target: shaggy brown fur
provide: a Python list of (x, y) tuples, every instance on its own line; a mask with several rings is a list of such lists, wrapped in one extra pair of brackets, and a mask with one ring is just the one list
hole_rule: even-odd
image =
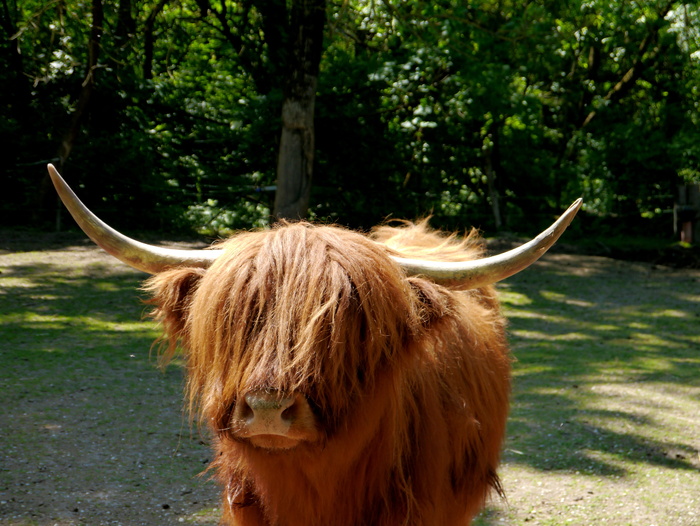
[[(154, 276), (146, 286), (153, 296), (156, 317), (163, 322), (171, 356), (180, 341), (187, 355), (189, 406), (199, 412), (216, 436), (215, 474), (223, 486), (223, 524), (246, 526), (329, 526), (468, 525), (492, 489), (500, 490), (496, 473), (508, 408), (510, 361), (504, 335), (504, 323), (492, 288), (458, 292), (419, 277), (407, 278), (387, 254), (442, 260), (466, 260), (482, 255), (475, 235), (462, 242), (430, 232), (424, 223), (376, 229), (370, 238), (339, 228), (298, 223), (281, 225), (269, 231), (238, 235), (221, 244), (225, 252), (208, 271), (181, 267)], [(237, 439), (230, 430), (231, 413), (236, 400), (252, 389), (273, 389), (304, 394), (317, 416), (320, 439), (285, 451), (266, 450)]]

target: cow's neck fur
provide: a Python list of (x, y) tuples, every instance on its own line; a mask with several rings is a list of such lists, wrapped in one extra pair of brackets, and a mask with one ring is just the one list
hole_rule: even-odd
[[(293, 451), (269, 452), (224, 437), (218, 448), (220, 455), (216, 463), (219, 477), (226, 486), (224, 505), (242, 526), (248, 526), (247, 518), (257, 517), (266, 526), (290, 526), (303, 524), (309, 526), (348, 526), (366, 523), (380, 525), (389, 513), (396, 513), (396, 502), (387, 502), (397, 498), (395, 485), (402, 476), (396, 472), (396, 455), (401, 453), (391, 450), (396, 432), (392, 420), (394, 397), (389, 394), (396, 379), (379, 382), (370, 400), (362, 404), (363, 411), (352, 418), (340, 432), (319, 444), (303, 445)], [(407, 513), (408, 503), (401, 503), (400, 509)], [(386, 523), (396, 524), (395, 520)]]
[[(423, 382), (416, 378), (385, 378), (378, 379), (374, 391), (360, 405), (363, 411), (349, 419), (345, 428), (322, 444), (303, 446), (293, 451), (272, 453), (223, 437), (217, 445), (218, 457), (213, 466), (225, 488), (223, 499), (224, 519), (239, 526), (367, 526), (428, 525), (452, 526), (469, 524), (471, 516), (482, 503), (488, 486), (476, 480), (477, 492), (471, 484), (455, 486), (454, 481), (438, 477), (449, 471), (444, 465), (453, 460), (448, 452), (449, 444), (430, 441), (436, 427), (443, 429), (449, 422), (438, 422), (429, 415), (420, 416), (425, 392), (412, 399), (405, 399), (407, 393), (437, 384), (433, 381)], [(449, 433), (441, 432), (438, 436), (449, 441)], [(429, 376), (432, 371), (422, 369)]]

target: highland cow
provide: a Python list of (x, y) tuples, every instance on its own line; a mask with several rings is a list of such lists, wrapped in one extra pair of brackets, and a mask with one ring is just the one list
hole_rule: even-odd
[(126, 263), (155, 275), (146, 282), (156, 318), (163, 324), (166, 358), (181, 346), (187, 359), (187, 387), (190, 405), (211, 430), (216, 454), (212, 466), (223, 489), (223, 524), (243, 526), (328, 526), (469, 525), (491, 491), (501, 492), (497, 471), (509, 405), (510, 363), (503, 321), (492, 284), (528, 266), (550, 247), (569, 224), (580, 205), (580, 199), (548, 230), (522, 247), (498, 256), (482, 258), (482, 243), (474, 233), (462, 240), (431, 231), (424, 222), (377, 228), (368, 236), (337, 227), (284, 222), (269, 230), (236, 235), (209, 251), (180, 251), (141, 244), (109, 228), (87, 210), (50, 165), (49, 171), (63, 200), (80, 225), (95, 242)]

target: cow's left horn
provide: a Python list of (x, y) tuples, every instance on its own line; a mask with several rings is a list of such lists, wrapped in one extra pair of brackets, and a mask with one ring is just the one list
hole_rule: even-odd
[(209, 267), (220, 254), (222, 250), (184, 250), (159, 247), (143, 243), (130, 238), (120, 233), (109, 226), (92, 213), (78, 198), (66, 183), (52, 164), (48, 164), (49, 174), (61, 199), (82, 230), (99, 246), (116, 258), (132, 267), (150, 274), (155, 274), (170, 267), (181, 266)]
[(565, 211), (555, 223), (532, 240), (519, 247), (498, 255), (465, 262), (434, 262), (422, 260), (394, 257), (395, 261), (400, 264), (407, 273), (413, 275), (423, 275), (437, 282), (456, 285), (463, 289), (473, 289), (485, 286), (502, 280), (523, 270), (536, 261), (554, 244), (569, 225), (582, 205), (582, 199), (579, 198)]

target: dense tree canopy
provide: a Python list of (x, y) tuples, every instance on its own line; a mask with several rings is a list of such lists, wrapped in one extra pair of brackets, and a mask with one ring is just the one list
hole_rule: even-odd
[(700, 92), (700, 9), (696, 4), (671, 1), (553, 0), (409, 1), (211, 0), (3, 0), (0, 15), (1, 138), (6, 154), (3, 165), (6, 192), (0, 210), (4, 221), (43, 223), (53, 219), (57, 206), (46, 180), (44, 163), (56, 161), (87, 203), (105, 218), (145, 228), (191, 227), (211, 232), (266, 224), (272, 211), (283, 122), (281, 109), (292, 93), (289, 64), (294, 64), (300, 6), (323, 6), (323, 37), (313, 105), (315, 137), (309, 216), (365, 228), (387, 217), (414, 217), (433, 213), (435, 223), (451, 227), (470, 225), (517, 229), (529, 222), (543, 223), (581, 194), (591, 215), (634, 219), (659, 217), (671, 208), (677, 184), (700, 182)]

